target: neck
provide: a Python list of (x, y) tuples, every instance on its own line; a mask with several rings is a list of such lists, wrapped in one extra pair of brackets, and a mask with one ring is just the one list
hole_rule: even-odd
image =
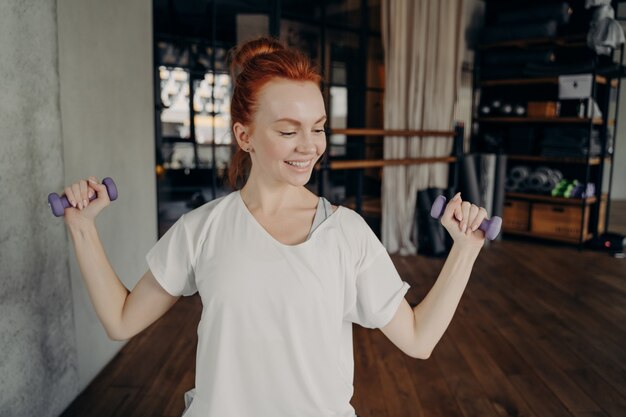
[(244, 186), (240, 191), (241, 196), (247, 207), (252, 211), (258, 211), (265, 215), (271, 216), (281, 212), (301, 205), (303, 201), (304, 190), (305, 186), (296, 186), (285, 183), (271, 183), (260, 180), (251, 174), (248, 180)]

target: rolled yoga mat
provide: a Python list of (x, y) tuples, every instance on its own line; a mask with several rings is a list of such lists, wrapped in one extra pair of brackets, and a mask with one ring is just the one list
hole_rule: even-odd
[(473, 204), (478, 204), (480, 201), (480, 189), (476, 164), (477, 154), (468, 154), (463, 157), (461, 172), (461, 187), (462, 199), (465, 201), (469, 201)]
[(418, 252), (424, 254), (436, 256), (440, 256), (446, 253), (445, 232), (443, 227), (438, 219), (433, 218), (430, 214), (434, 200), (431, 196), (428, 188), (417, 192), (417, 217), (416, 222), (418, 226)]
[(480, 182), (480, 191), (481, 197), (478, 205), (483, 207), (487, 210), (488, 218), (492, 217), (493, 209), (493, 199), (495, 180), (496, 154), (488, 154), (484, 153), (480, 155), (480, 172), (479, 176)]
[(520, 165), (512, 168), (509, 176), (514, 180), (519, 182), (520, 181), (524, 181), (530, 174), (530, 169), (526, 166)]
[(542, 172), (534, 172), (529, 175), (527, 182), (527, 188), (531, 191), (535, 193), (540, 193), (543, 189), (548, 180), (548, 176)]
[(527, 166), (519, 165), (512, 168), (509, 173), (506, 179), (505, 187), (506, 191), (511, 192), (525, 192), (527, 188), (527, 180), (530, 174), (530, 170)]
[[(485, 208), (487, 212), (487, 218), (491, 218), (493, 211), (493, 199), (495, 180), (496, 154), (490, 154), (484, 153), (480, 155), (480, 172), (479, 176), (480, 186), (480, 199), (477, 205)], [(489, 245), (491, 241), (487, 240), (485, 246)]]
[[(493, 209), (492, 217), (493, 216), (503, 217), (505, 195), (506, 191), (505, 187), (506, 183), (507, 158), (506, 154), (496, 155), (495, 182), (494, 186)], [(502, 240), (502, 235), (500, 233), (494, 240)]]

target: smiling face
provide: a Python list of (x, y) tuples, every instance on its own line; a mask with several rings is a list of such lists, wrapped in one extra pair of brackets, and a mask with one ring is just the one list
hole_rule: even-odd
[(320, 89), (315, 83), (308, 81), (295, 81), (283, 79), (274, 79), (263, 86), (257, 98), (258, 106), (254, 116), (253, 125), (245, 127), (239, 123), (235, 123), (234, 128), (235, 137), (244, 149), (251, 147), (252, 167), (250, 177), (259, 175), (271, 182), (286, 182), (295, 186), (303, 186), (309, 181), (314, 165), (326, 149), (326, 140), (324, 128), (326, 117), (324, 102)]

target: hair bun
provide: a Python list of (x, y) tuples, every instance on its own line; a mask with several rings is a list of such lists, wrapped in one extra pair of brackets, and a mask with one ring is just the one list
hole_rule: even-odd
[(286, 46), (279, 40), (270, 36), (264, 35), (246, 42), (232, 49), (229, 54), (230, 65), (230, 69), (233, 79), (237, 77), (241, 72), (246, 63), (250, 60), (260, 55), (269, 54), (281, 50), (285, 50)]

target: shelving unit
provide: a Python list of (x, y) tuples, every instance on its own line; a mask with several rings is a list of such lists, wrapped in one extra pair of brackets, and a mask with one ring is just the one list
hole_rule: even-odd
[[(607, 151), (608, 127), (614, 127), (613, 140), (615, 144), (620, 79), (600, 68), (600, 59), (586, 44), (586, 32), (549, 38), (525, 39), (480, 45), (476, 51), (474, 70), (474, 105), (472, 129), (472, 149), (480, 151), (480, 146), (475, 146), (486, 132), (507, 132), (507, 128), (530, 127), (535, 134), (546, 127), (588, 127), (586, 156), (572, 156), (556, 157), (539, 155), (535, 152), (507, 154), (507, 172), (516, 165), (545, 166), (561, 170), (567, 179), (577, 179), (584, 184), (591, 183), (595, 185), (596, 195), (585, 198), (568, 198), (522, 192), (505, 192), (505, 203), (503, 233), (576, 244), (582, 248), (583, 244), (606, 230), (608, 221), (613, 154)], [(591, 95), (585, 100), (593, 99), (598, 105), (603, 117), (593, 116), (593, 109), (590, 117), (532, 117), (508, 115), (482, 115), (479, 108), (485, 96), (494, 97), (498, 95), (508, 98), (517, 94), (529, 101), (558, 101), (559, 76), (532, 76), (488, 78), (482, 76), (486, 64), (482, 63), (483, 54), (495, 51), (513, 49), (525, 51), (542, 49), (558, 51), (565, 48), (569, 54), (573, 52), (590, 55), (592, 64), (591, 70), (578, 74), (565, 73), (561, 75), (591, 75)], [(592, 134), (594, 130), (598, 132), (601, 149), (600, 156), (591, 153)], [(615, 53), (619, 52), (620, 68), (623, 63), (623, 44), (617, 51), (613, 50), (608, 60), (615, 62)], [(510, 136), (505, 138), (499, 153), (508, 153)], [(604, 172), (610, 164), (608, 181), (604, 181)], [(612, 104), (614, 108), (614, 116), (610, 116)], [(530, 99), (535, 93), (540, 99)], [(533, 136), (532, 140), (538, 143), (538, 138)]]
[(552, 117), (484, 117), (476, 119), (477, 121), (485, 123), (489, 122), (494, 123), (540, 123), (581, 124), (591, 123), (594, 125), (603, 125), (604, 123), (603, 118), (593, 118), (559, 117), (560, 118)]

